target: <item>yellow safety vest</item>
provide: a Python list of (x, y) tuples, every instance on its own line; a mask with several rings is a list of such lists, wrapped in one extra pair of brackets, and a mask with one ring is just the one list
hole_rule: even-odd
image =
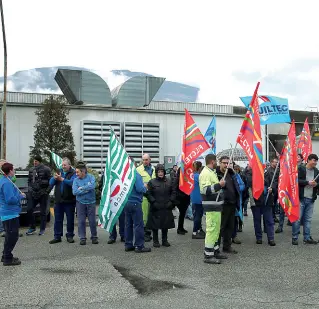
[(156, 178), (155, 169), (152, 165), (152, 178), (149, 174), (145, 169), (144, 165), (143, 164), (137, 167), (137, 171), (141, 176), (143, 180), (144, 183), (147, 183), (152, 179)]

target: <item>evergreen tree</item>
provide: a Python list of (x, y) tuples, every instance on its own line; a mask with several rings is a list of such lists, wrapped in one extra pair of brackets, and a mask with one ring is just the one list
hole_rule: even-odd
[(35, 126), (34, 139), (34, 146), (30, 146), (30, 157), (29, 166), (33, 166), (33, 157), (38, 154), (42, 156), (43, 162), (52, 168), (57, 169), (51, 157), (51, 152), (53, 152), (61, 157), (68, 157), (73, 165), (76, 154), (74, 150), (74, 140), (71, 127), (69, 123), (69, 111), (65, 97), (52, 95), (47, 99), (46, 99), (35, 113), (37, 117), (37, 122)]

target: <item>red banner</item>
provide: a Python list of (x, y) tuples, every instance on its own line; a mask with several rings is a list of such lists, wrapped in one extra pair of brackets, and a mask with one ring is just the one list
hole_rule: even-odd
[(310, 131), (308, 121), (308, 117), (305, 121), (303, 129), (301, 133), (300, 138), (298, 144), (297, 150), (302, 154), (304, 162), (307, 162), (308, 155), (312, 153), (312, 144)]
[(182, 150), (181, 165), (180, 174), (179, 187), (181, 191), (188, 195), (192, 192), (194, 184), (193, 172), (192, 163), (207, 150), (211, 148), (210, 147), (188, 111), (185, 108), (185, 115), (184, 132), (182, 146)]
[(297, 157), (296, 136), (295, 125), (294, 120), (292, 123), (280, 157), (280, 172), (278, 190), (278, 195), (280, 203), (287, 216), (291, 223), (296, 222), (299, 218), (299, 198), (298, 175)]
[(241, 145), (247, 156), (252, 170), (252, 184), (253, 196), (256, 200), (260, 197), (264, 190), (264, 172), (263, 159), (262, 144), (260, 122), (259, 106), (258, 97), (258, 90), (260, 83), (258, 82), (250, 104), (248, 108), (247, 112), (237, 139), (237, 143)]

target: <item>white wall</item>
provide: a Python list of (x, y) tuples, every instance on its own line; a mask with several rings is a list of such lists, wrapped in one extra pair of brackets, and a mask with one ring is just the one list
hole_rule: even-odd
[[(80, 156), (80, 137), (81, 133), (80, 124), (82, 120), (112, 121), (127, 122), (160, 123), (161, 137), (160, 135), (161, 151), (161, 162), (164, 156), (177, 156), (181, 150), (181, 140), (183, 132), (184, 118), (184, 114), (168, 113), (161, 113), (149, 111), (145, 112), (134, 112), (125, 110), (119, 111), (92, 108), (88, 107), (72, 108), (70, 111), (70, 121), (74, 137), (77, 156)], [(7, 158), (14, 163), (15, 166), (25, 167), (29, 159), (29, 147), (33, 145), (34, 126), (36, 122), (36, 117), (34, 113), (37, 108), (30, 106), (11, 106), (7, 106)], [(239, 117), (231, 117), (217, 116), (216, 119), (217, 130), (216, 134), (217, 148), (217, 152), (230, 148), (230, 142), (234, 145), (242, 123), (243, 118)], [(213, 116), (205, 115), (193, 115), (193, 117), (203, 134), (204, 134)]]

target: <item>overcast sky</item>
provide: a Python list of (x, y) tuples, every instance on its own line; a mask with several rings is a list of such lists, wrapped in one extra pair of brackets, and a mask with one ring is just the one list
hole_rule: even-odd
[(251, 95), (258, 80), (261, 81), (260, 94), (269, 94), (288, 97), (291, 107), (303, 109), (307, 106), (318, 106), (319, 62), (319, 41), (317, 33), (319, 28), (318, 1), (276, 0), (191, 1), (167, 0), (93, 0), (89, 1), (77, 0), (3, 0), (7, 37), (9, 74), (31, 68), (63, 65), (83, 67), (104, 72), (114, 69), (124, 69), (143, 72), (200, 87), (199, 102), (209, 103), (240, 105), (239, 96)]

